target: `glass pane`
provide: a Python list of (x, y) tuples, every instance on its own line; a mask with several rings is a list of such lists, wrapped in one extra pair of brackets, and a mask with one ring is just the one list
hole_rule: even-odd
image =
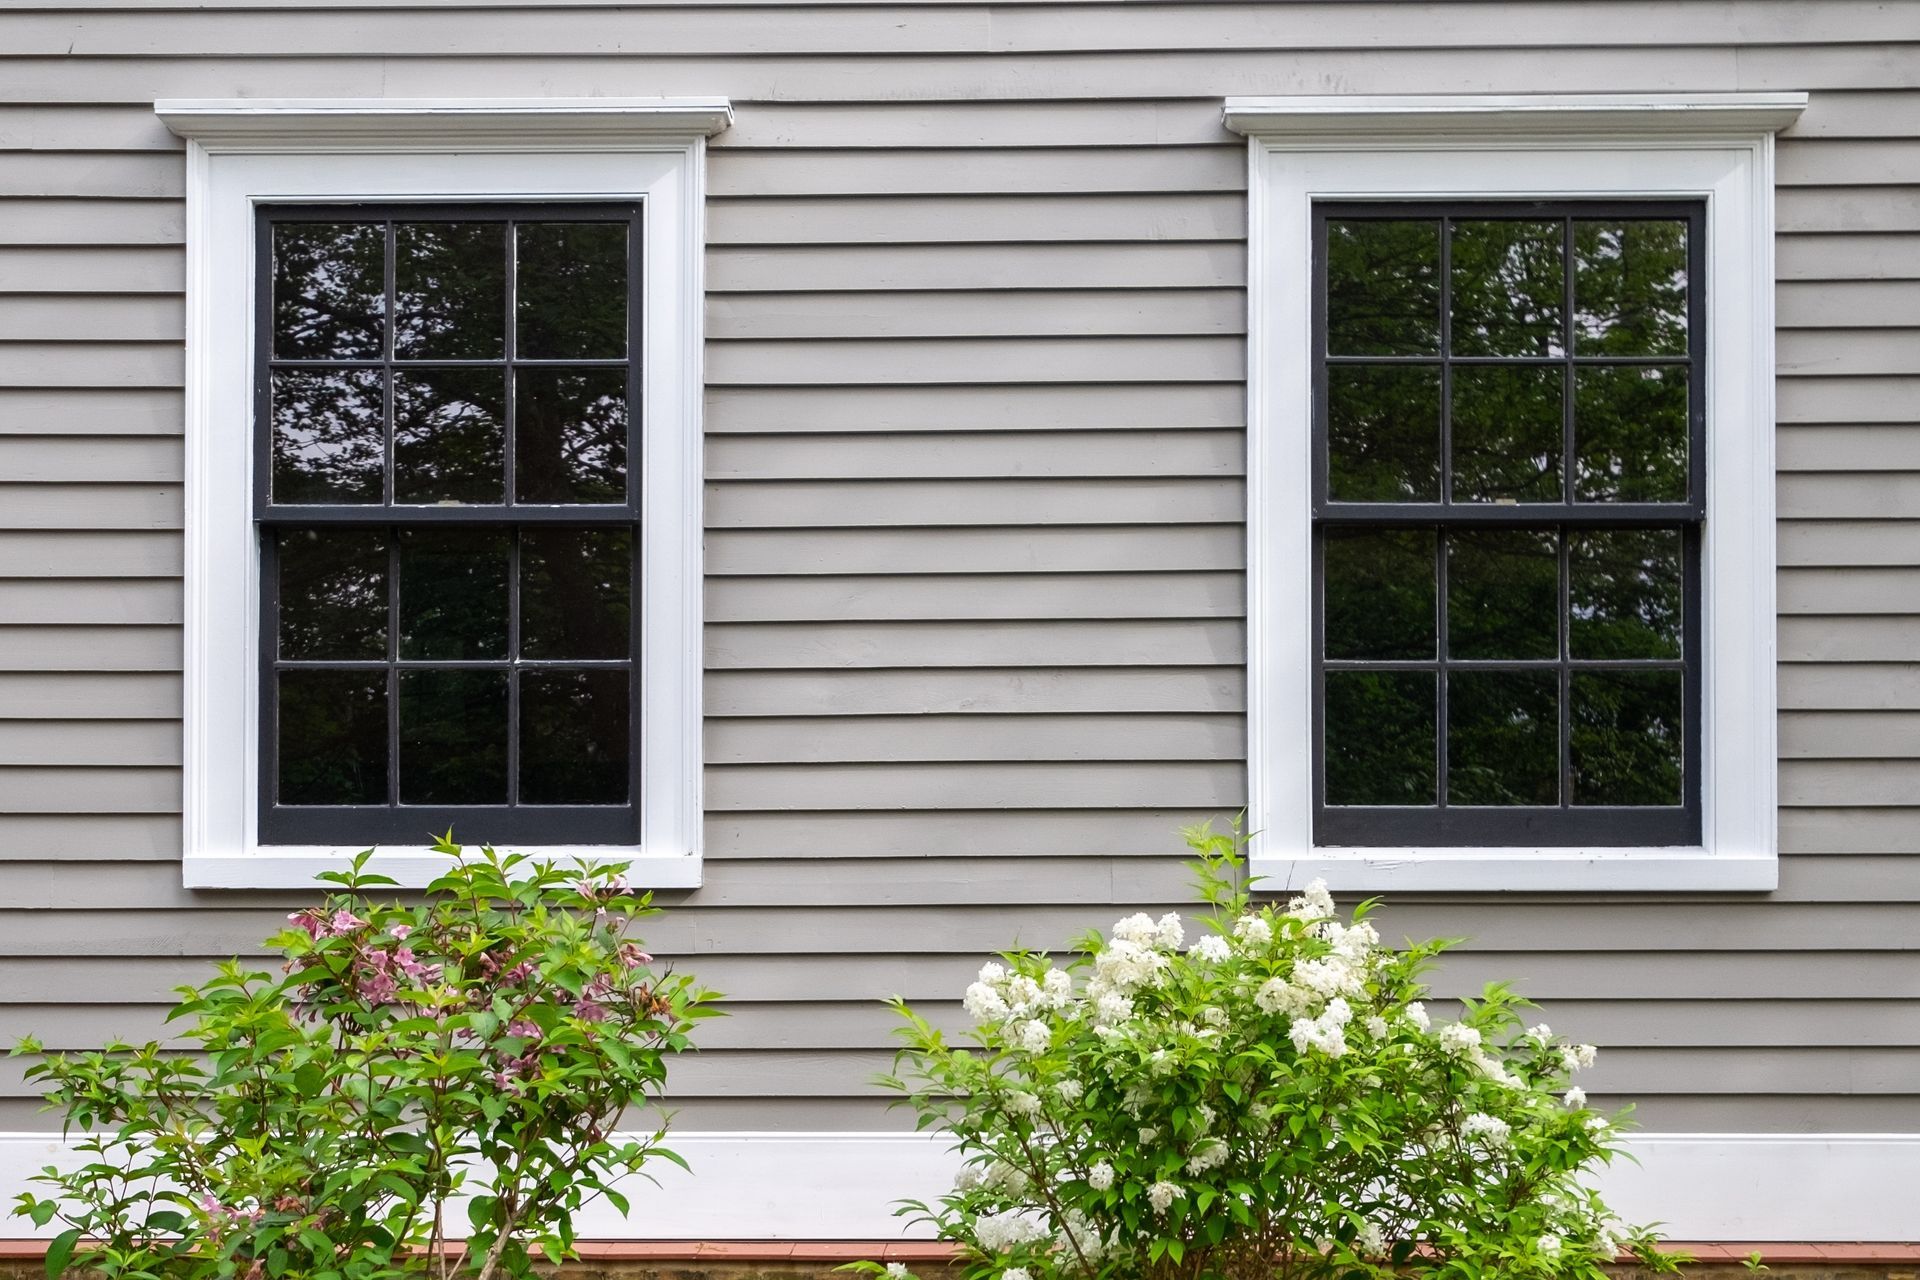
[(425, 805), (504, 804), (507, 800), (508, 677), (504, 670), (413, 670), (400, 673), (399, 740), (400, 759), (399, 790), (402, 804)]
[(520, 706), (521, 731), (520, 802), (526, 804), (625, 804), (629, 797), (629, 670), (624, 668), (584, 671), (525, 671), (521, 677)]
[(1440, 347), (1439, 221), (1329, 220), (1327, 224), (1327, 352), (1332, 355), (1403, 355), (1438, 354)]
[(1574, 671), (1571, 676), (1571, 757), (1574, 805), (1675, 806), (1682, 804), (1683, 762), (1683, 681), (1679, 671)]
[(1679, 530), (1615, 530), (1572, 533), (1569, 537), (1570, 606), (1570, 654), (1576, 659), (1678, 658), (1682, 651), (1683, 581), (1682, 539)]
[(499, 659), (508, 656), (509, 534), (495, 529), (407, 529), (400, 535), (399, 650), (402, 659), (445, 660)]
[(1449, 535), (1448, 584), (1448, 656), (1458, 659), (1553, 659), (1559, 655), (1558, 622), (1560, 607), (1557, 540), (1553, 531), (1526, 529), (1459, 530)]
[(1640, 221), (1606, 222), (1575, 220), (1574, 229), (1576, 263), (1575, 296), (1576, 353), (1592, 355), (1684, 355), (1687, 350), (1687, 224), (1683, 221)]
[(1563, 450), (1564, 374), (1560, 367), (1455, 365), (1452, 372), (1452, 497), (1459, 502), (1556, 502), (1562, 499), (1561, 456)]
[(272, 500), (278, 504), (381, 503), (384, 483), (383, 376), (378, 369), (345, 369), (320, 372), (279, 370), (272, 374)]
[(521, 223), (516, 227), (517, 245), (518, 357), (525, 359), (572, 359), (623, 358), (627, 353), (627, 224), (623, 222), (589, 223)]
[(291, 670), (278, 673), (277, 803), (281, 805), (384, 805), (387, 799), (387, 674), (381, 671)]
[(498, 504), (504, 500), (505, 373), (498, 368), (395, 370), (394, 377), (394, 442), (395, 502)]
[(527, 503), (620, 503), (625, 501), (627, 462), (626, 369), (521, 368), (516, 375), (515, 432), (515, 501)]
[(505, 353), (506, 293), (505, 223), (493, 222), (396, 223), (396, 290), (395, 357), (399, 359), (502, 359)]
[(384, 357), (384, 310), (385, 226), (380, 223), (274, 223), (273, 228), (273, 355), (280, 359), (326, 359), (377, 360)]
[(1563, 354), (1564, 264), (1562, 225), (1557, 221), (1459, 220), (1452, 223), (1451, 256), (1451, 353), (1457, 356), (1555, 356)]
[(1335, 501), (1371, 502), (1438, 501), (1439, 495), (1440, 447), (1440, 370), (1436, 367), (1378, 366), (1335, 366), (1328, 368), (1328, 495)]
[(1325, 679), (1325, 784), (1327, 805), (1431, 805), (1435, 803), (1435, 676), (1429, 672), (1327, 672)]
[(520, 657), (531, 659), (619, 659), (631, 656), (630, 613), (633, 537), (628, 529), (527, 528), (521, 536), (521, 620)]
[(1433, 530), (1347, 530), (1335, 528), (1324, 533), (1324, 614), (1325, 656), (1334, 659), (1433, 659), (1436, 655), (1436, 536)]
[(1579, 368), (1575, 376), (1576, 499), (1586, 501), (1685, 501), (1688, 489), (1688, 417), (1687, 370), (1675, 367), (1612, 366)]
[(1511, 806), (1557, 805), (1559, 801), (1559, 754), (1558, 673), (1550, 671), (1453, 671), (1449, 673), (1448, 740), (1448, 803), (1454, 805)]
[(388, 592), (388, 542), (385, 530), (337, 529), (286, 529), (278, 533), (278, 654), (285, 660), (338, 659), (383, 659), (387, 652)]

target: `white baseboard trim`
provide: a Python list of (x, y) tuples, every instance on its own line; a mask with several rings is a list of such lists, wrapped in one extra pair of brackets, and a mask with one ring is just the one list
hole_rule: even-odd
[[(662, 1163), (657, 1187), (639, 1180), (625, 1188), (633, 1213), (624, 1219), (604, 1203), (595, 1205), (578, 1229), (588, 1239), (865, 1240), (924, 1238), (927, 1233), (892, 1215), (899, 1198), (933, 1198), (950, 1185), (957, 1162), (938, 1136), (860, 1132), (690, 1132), (673, 1135), (669, 1145), (690, 1161), (693, 1176)], [(1630, 1222), (1662, 1221), (1668, 1238), (1695, 1241), (1920, 1241), (1920, 1217), (1913, 1196), (1920, 1179), (1920, 1134), (1640, 1134), (1629, 1145), (1638, 1163), (1619, 1161), (1601, 1180), (1611, 1203)], [(41, 1167), (73, 1159), (72, 1145), (52, 1134), (0, 1133), (0, 1215)], [(0, 1239), (37, 1235), (25, 1219), (0, 1217)]]

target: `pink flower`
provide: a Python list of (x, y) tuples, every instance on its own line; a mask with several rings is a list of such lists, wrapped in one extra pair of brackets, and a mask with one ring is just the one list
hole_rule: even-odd
[(412, 931), (412, 926), (407, 924), (398, 924), (391, 927), (388, 932), (394, 939), (403, 941), (407, 939)]
[(531, 961), (524, 961), (506, 972), (502, 977), (502, 982), (507, 985), (517, 985), (533, 974), (537, 966)]
[(391, 975), (383, 971), (370, 970), (363, 975), (359, 991), (363, 997), (375, 1003), (384, 1003), (393, 999), (397, 993), (397, 984)]
[(366, 921), (360, 919), (350, 911), (344, 908), (336, 911), (329, 924), (330, 932), (336, 936), (343, 935), (366, 925)]
[(509, 1022), (507, 1029), (507, 1034), (514, 1037), (530, 1039), (536, 1039), (540, 1037), (541, 1031), (538, 1025), (529, 1019), (521, 1018)]
[(222, 1215), (226, 1213), (225, 1207), (209, 1192), (203, 1192), (199, 1199), (201, 1209), (210, 1215)]
[(322, 936), (324, 928), (320, 913), (312, 908), (288, 914), (287, 920), (307, 933), (310, 938), (316, 940)]
[(630, 970), (653, 962), (653, 957), (633, 942), (623, 942), (617, 951), (621, 965)]
[(608, 1010), (593, 999), (583, 996), (573, 1006), (573, 1014), (585, 1022), (595, 1023), (603, 1021), (608, 1017)]
[(419, 978), (425, 973), (425, 967), (416, 958), (410, 947), (402, 945), (392, 952), (392, 963), (411, 977)]

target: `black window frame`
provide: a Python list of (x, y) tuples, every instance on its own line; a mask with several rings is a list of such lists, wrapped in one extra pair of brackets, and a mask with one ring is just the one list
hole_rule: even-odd
[[(1701, 844), (1703, 779), (1702, 548), (1706, 515), (1708, 297), (1705, 201), (1661, 199), (1583, 200), (1471, 199), (1467, 200), (1315, 201), (1312, 206), (1311, 564), (1313, 841), (1320, 847), (1689, 847)], [(1688, 370), (1688, 498), (1680, 502), (1574, 501), (1573, 370), (1585, 365), (1684, 365)], [(1574, 335), (1572, 222), (1581, 219), (1686, 221), (1687, 227), (1687, 348), (1685, 356), (1579, 356)], [(1462, 357), (1451, 354), (1452, 286), (1447, 219), (1559, 220), (1563, 236), (1563, 353), (1540, 357)], [(1340, 363), (1436, 365), (1441, 369), (1440, 487), (1436, 502), (1348, 502), (1329, 499), (1329, 368)], [(1682, 677), (1682, 804), (1669, 807), (1572, 805), (1569, 678), (1573, 670), (1622, 668), (1679, 670)], [(1555, 670), (1559, 675), (1559, 805), (1555, 806), (1448, 805), (1447, 672), (1475, 668)], [(1467, 365), (1564, 366), (1561, 502), (1453, 502), (1452, 494), (1451, 367)], [(1440, 221), (1439, 276), (1441, 343), (1433, 356), (1330, 355), (1328, 351), (1328, 225), (1332, 220)], [(1578, 529), (1680, 529), (1682, 542), (1682, 644), (1679, 659), (1614, 661), (1569, 658), (1567, 532)], [(1326, 674), (1352, 669), (1435, 672), (1435, 803), (1429, 807), (1326, 804)], [(1330, 660), (1326, 657), (1324, 531), (1331, 528), (1436, 528), (1436, 648), (1433, 660)], [(1448, 529), (1548, 528), (1556, 531), (1560, 592), (1558, 656), (1535, 660), (1453, 660), (1447, 653)]]
[[(642, 654), (644, 532), (642, 476), (646, 414), (643, 361), (645, 208), (641, 200), (577, 202), (369, 202), (259, 204), (255, 215), (252, 482), (260, 597), (258, 617), (257, 840), (262, 845), (421, 845), (450, 828), (473, 839), (543, 845), (638, 845), (641, 830)], [(273, 228), (281, 223), (385, 222), (385, 347), (379, 360), (325, 359), (283, 360), (273, 357)], [(506, 222), (505, 348), (500, 359), (394, 359), (395, 224), (413, 221)], [(514, 376), (520, 367), (626, 367), (626, 495), (622, 503), (560, 504), (516, 502), (514, 491)], [(501, 368), (507, 372), (502, 503), (480, 506), (394, 503), (393, 372), (395, 368)], [(627, 226), (627, 343), (625, 359), (525, 359), (518, 357), (514, 223), (626, 222)], [(272, 499), (272, 372), (279, 368), (379, 368), (384, 374), (383, 500), (377, 504), (275, 503)], [(384, 669), (387, 673), (387, 802), (384, 806), (278, 804), (278, 672), (289, 669)], [(405, 805), (399, 798), (399, 676), (404, 670), (504, 669), (508, 672), (507, 803), (486, 805)], [(544, 669), (622, 668), (628, 670), (628, 797), (625, 804), (520, 804), (520, 672)], [(632, 553), (628, 645), (624, 658), (531, 660), (520, 657), (520, 530), (545, 527), (630, 529)], [(399, 658), (399, 535), (402, 530), (460, 527), (495, 527), (509, 534), (508, 603), (509, 649), (505, 659), (441, 660)], [(288, 660), (279, 658), (278, 533), (301, 527), (378, 529), (388, 531), (387, 655), (379, 660)]]

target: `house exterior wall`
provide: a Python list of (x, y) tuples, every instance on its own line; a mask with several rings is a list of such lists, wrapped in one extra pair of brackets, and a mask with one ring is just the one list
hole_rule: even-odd
[[(76, 2), (0, 11), (0, 848), (0, 1042), (32, 1029), (57, 1048), (156, 1033), (170, 989), (271, 931), (294, 900), (284, 893), (191, 893), (180, 884), (183, 154), (151, 110), (155, 98), (726, 94), (737, 120), (708, 150), (705, 887), (671, 895), (648, 940), (731, 998), (673, 1081), (683, 1129), (899, 1128), (869, 1079), (890, 1060), (885, 994), (952, 1003), (983, 952), (1007, 945), (1057, 946), (1118, 912), (1184, 899), (1175, 828), (1244, 804), (1245, 143), (1220, 124), (1221, 97), (1234, 94), (1811, 90), (1811, 106), (1778, 145), (1780, 889), (1767, 895), (1399, 895), (1382, 915), (1389, 932), (1468, 938), (1437, 980), (1451, 994), (1498, 976), (1546, 1003), (1555, 1029), (1605, 1047), (1589, 1091), (1660, 1131), (1904, 1132), (1920, 1129), (1920, 821), (1920, 5), (1761, 3), (1024, 3), (391, 6), (381, 0), (196, 8)], [(14, 1062), (0, 1060), (0, 1131), (47, 1127)]]

